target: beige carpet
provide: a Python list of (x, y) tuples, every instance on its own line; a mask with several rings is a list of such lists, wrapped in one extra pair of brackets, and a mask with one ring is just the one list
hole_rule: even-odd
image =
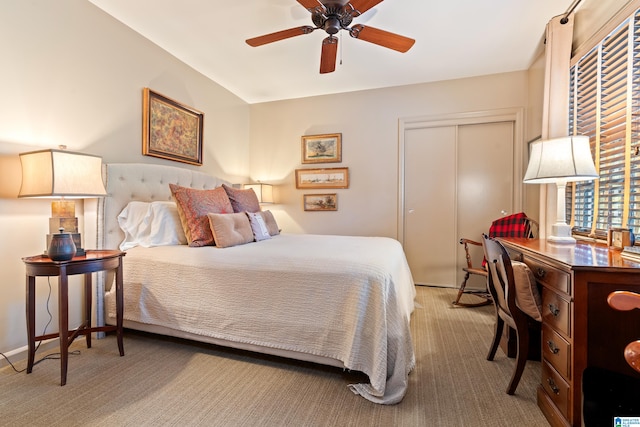
[[(114, 337), (96, 341), (91, 349), (84, 348), (83, 342), (74, 342), (73, 349), (80, 349), (81, 355), (70, 356), (67, 386), (59, 387), (59, 360), (47, 360), (35, 366), (32, 374), (16, 373), (8, 366), (0, 370), (0, 425), (23, 426), (147, 426), (170, 425), (235, 426), (545, 426), (546, 421), (536, 405), (535, 390), (540, 377), (540, 362), (529, 362), (515, 396), (509, 396), (504, 392), (515, 362), (499, 351), (494, 363), (484, 360), (492, 334), (492, 307), (472, 308), (455, 308), (450, 305), (456, 291), (449, 289), (418, 287), (417, 308), (411, 318), (418, 367), (411, 373), (408, 393), (400, 404), (391, 406), (375, 405), (349, 391), (345, 385), (358, 376), (335, 369), (193, 343), (128, 332), (125, 336), (125, 357), (119, 357)], [(25, 367), (25, 361), (15, 364), (20, 369)]]

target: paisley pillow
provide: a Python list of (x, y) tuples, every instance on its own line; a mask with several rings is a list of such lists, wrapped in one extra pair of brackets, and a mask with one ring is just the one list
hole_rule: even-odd
[(249, 212), (253, 213), (261, 210), (257, 196), (253, 189), (238, 189), (230, 187), (225, 184), (221, 184), (227, 194), (235, 213), (242, 212)]
[(189, 246), (196, 247), (214, 245), (214, 240), (207, 213), (233, 213), (233, 208), (225, 190), (221, 187), (209, 190), (201, 190), (184, 187), (173, 184), (169, 184), (173, 196), (176, 202), (182, 226), (184, 230)]

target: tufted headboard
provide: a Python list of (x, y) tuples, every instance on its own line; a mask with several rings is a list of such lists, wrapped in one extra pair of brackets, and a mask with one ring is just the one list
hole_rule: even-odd
[[(103, 176), (107, 193), (106, 197), (98, 200), (95, 206), (95, 211), (85, 212), (85, 218), (95, 218), (96, 249), (117, 249), (124, 238), (124, 234), (119, 227), (117, 217), (130, 201), (150, 202), (155, 201), (167, 201), (172, 200), (169, 184), (173, 183), (181, 186), (199, 189), (211, 189), (219, 186), (224, 183), (230, 185), (227, 181), (200, 172), (178, 167), (148, 164), (126, 163), (111, 163), (103, 166)], [(113, 281), (113, 274), (98, 273), (96, 284), (96, 325), (104, 326), (104, 293), (110, 286)], [(105, 333), (99, 333), (97, 337), (102, 337)]]
[(224, 183), (230, 185), (227, 181), (200, 172), (178, 167), (148, 164), (120, 163), (104, 164), (104, 177), (106, 184), (107, 196), (98, 201), (97, 216), (97, 249), (116, 249), (124, 238), (124, 234), (118, 226), (117, 217), (130, 201), (141, 201), (145, 202), (158, 201), (168, 201), (172, 200), (169, 184), (173, 183), (181, 186), (199, 189), (211, 189), (219, 186)]

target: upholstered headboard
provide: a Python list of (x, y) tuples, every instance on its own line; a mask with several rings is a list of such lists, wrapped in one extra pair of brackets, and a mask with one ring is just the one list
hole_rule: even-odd
[(120, 163), (113, 163), (104, 165), (104, 176), (107, 196), (98, 202), (97, 223), (97, 249), (116, 249), (125, 237), (118, 225), (117, 216), (130, 201), (168, 201), (172, 199), (169, 184), (173, 183), (181, 186), (199, 189), (211, 189), (230, 182), (200, 172), (178, 167), (148, 164)]
[[(104, 165), (103, 174), (107, 196), (98, 200), (95, 206), (95, 212), (85, 212), (85, 219), (95, 217), (96, 249), (117, 249), (124, 238), (124, 234), (119, 227), (117, 217), (130, 201), (150, 202), (155, 201), (167, 201), (172, 200), (169, 184), (173, 183), (181, 186), (199, 189), (211, 189), (219, 186), (224, 183), (230, 185), (227, 181), (200, 172), (178, 167), (148, 164), (126, 163), (113, 163)], [(104, 326), (104, 293), (110, 286), (113, 281), (113, 274), (99, 273), (96, 282), (96, 325)], [(104, 334), (100, 332), (99, 337)]]

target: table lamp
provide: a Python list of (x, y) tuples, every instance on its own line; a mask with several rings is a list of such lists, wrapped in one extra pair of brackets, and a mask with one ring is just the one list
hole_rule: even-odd
[(273, 194), (273, 190), (272, 185), (258, 182), (254, 184), (244, 184), (244, 189), (249, 189), (249, 188), (253, 189), (257, 196), (258, 200), (260, 204), (266, 203), (269, 204), (274, 203)]
[(46, 243), (48, 248), (52, 235), (61, 229), (72, 235), (76, 248), (76, 255), (86, 255), (81, 243), (81, 236), (78, 230), (78, 219), (75, 215), (75, 199), (99, 197), (107, 194), (102, 179), (102, 157), (63, 150), (50, 149), (19, 154), (22, 168), (22, 182), (18, 198), (51, 198), (56, 199), (51, 202), (51, 217), (49, 221), (49, 232)]
[(555, 183), (557, 187), (556, 222), (552, 227), (552, 233), (546, 240), (557, 243), (576, 243), (571, 234), (571, 228), (566, 222), (566, 207), (565, 198), (567, 182), (597, 179), (599, 176), (595, 168), (590, 149), (588, 136), (568, 136), (530, 143), (530, 158), (523, 182), (533, 184), (546, 184)]

